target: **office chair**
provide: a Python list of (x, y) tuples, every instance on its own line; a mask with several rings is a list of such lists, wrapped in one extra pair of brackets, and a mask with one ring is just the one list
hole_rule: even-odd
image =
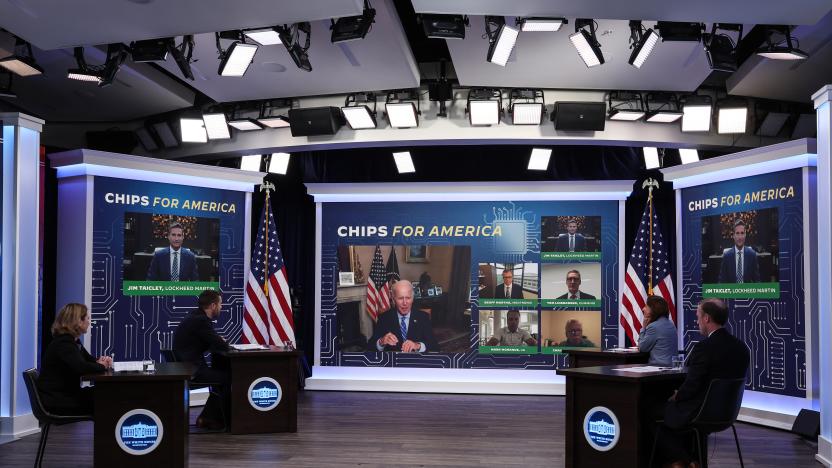
[(39, 423), (41, 430), (40, 440), (34, 466), (37, 468), (41, 467), (44, 455), (46, 443), (51, 425), (61, 425), (85, 421), (93, 421), (93, 416), (88, 414), (72, 415), (57, 415), (49, 412), (43, 405), (36, 384), (39, 374), (38, 369), (32, 368), (22, 373), (29, 397), (33, 413)]
[(707, 468), (707, 454), (703, 449), (701, 441), (703, 436), (723, 431), (730, 427), (733, 433), (741, 467), (744, 467), (739, 441), (734, 424), (740, 411), (745, 385), (745, 377), (736, 379), (714, 379), (710, 381), (703, 403), (696, 415), (687, 426), (677, 429), (671, 429), (661, 425), (657, 428), (651, 453), (650, 466), (653, 466), (653, 460), (660, 431), (665, 430), (680, 433), (693, 432), (696, 438), (697, 456), (702, 468)]
[[(199, 381), (192, 378), (190, 381), (189, 388), (194, 389), (209, 388), (209, 394), (213, 394), (216, 398), (220, 398), (219, 394), (212, 390), (212, 387), (223, 385), (219, 382)], [(172, 349), (160, 349), (161, 355), (165, 362), (170, 363), (180, 362), (179, 358)], [(202, 429), (189, 432), (195, 434), (204, 433), (225, 432), (226, 427), (219, 430), (206, 430)], [(223, 417), (223, 422), (228, 423), (222, 403), (220, 406), (220, 411)]]

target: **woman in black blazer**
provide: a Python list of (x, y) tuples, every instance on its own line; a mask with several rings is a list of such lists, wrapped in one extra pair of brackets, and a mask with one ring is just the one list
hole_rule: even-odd
[(112, 365), (112, 358), (105, 356), (94, 359), (80, 343), (79, 337), (88, 331), (91, 324), (91, 316), (84, 304), (68, 303), (58, 313), (51, 327), (53, 338), (42, 358), (40, 377), (37, 385), (41, 398), (46, 409), (57, 414), (91, 414), (93, 407), (93, 387), (80, 388), (80, 379), (82, 375), (103, 372)]

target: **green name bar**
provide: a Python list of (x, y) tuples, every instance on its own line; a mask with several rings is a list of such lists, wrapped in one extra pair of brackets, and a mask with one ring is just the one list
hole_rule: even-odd
[(536, 306), (537, 300), (535, 299), (518, 299), (496, 298), (479, 298), (479, 308), (507, 308), (528, 307), (532, 307)]
[(601, 252), (541, 252), (541, 260), (592, 260), (601, 261)]
[(195, 282), (191, 281), (187, 282), (159, 281), (123, 281), (123, 294), (126, 296), (162, 296), (166, 295), (187, 296), (196, 296), (206, 289), (219, 290), (219, 282)]
[(562, 346), (550, 346), (548, 347), (542, 347), (541, 352), (543, 354), (549, 355), (550, 354), (555, 355), (566, 354), (566, 351), (570, 350), (587, 349), (586, 347)]
[(479, 346), (479, 354), (537, 354), (538, 350), (537, 346), (527, 346)]
[(543, 299), (540, 304), (544, 307), (569, 307), (592, 308), (597, 308), (601, 307), (602, 301), (601, 299), (579, 299), (575, 300), (569, 299)]
[(771, 299), (776, 299), (780, 297), (780, 287), (779, 282), (773, 282), (769, 283), (713, 284), (702, 284), (702, 298), (748, 298)]

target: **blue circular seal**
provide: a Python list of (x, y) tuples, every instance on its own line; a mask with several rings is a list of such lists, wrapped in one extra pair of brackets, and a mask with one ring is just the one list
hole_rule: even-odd
[(282, 396), (282, 389), (279, 383), (275, 380), (269, 377), (262, 377), (253, 381), (249, 387), (248, 392), (248, 400), (252, 407), (259, 411), (269, 411), (275, 408), (280, 403)]
[(596, 406), (588, 411), (584, 419), (583, 428), (583, 432), (586, 439), (590, 446), (599, 451), (608, 451), (615, 447), (619, 439), (620, 433), (620, 426), (617, 418), (611, 410), (602, 406)]
[(134, 409), (126, 413), (120, 418), (115, 426), (115, 436), (118, 446), (127, 453), (133, 455), (143, 455), (151, 452), (157, 448), (162, 440), (164, 432), (163, 424), (158, 416), (151, 411), (144, 409)]

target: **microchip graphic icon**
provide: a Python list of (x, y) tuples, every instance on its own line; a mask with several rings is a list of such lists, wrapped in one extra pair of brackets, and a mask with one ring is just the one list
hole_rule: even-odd
[(496, 235), (492, 237), (494, 241), (493, 253), (522, 255), (526, 253), (527, 249), (527, 224), (525, 220), (514, 220), (510, 221), (504, 220), (493, 222), (495, 232), (500, 228), (500, 235)]

